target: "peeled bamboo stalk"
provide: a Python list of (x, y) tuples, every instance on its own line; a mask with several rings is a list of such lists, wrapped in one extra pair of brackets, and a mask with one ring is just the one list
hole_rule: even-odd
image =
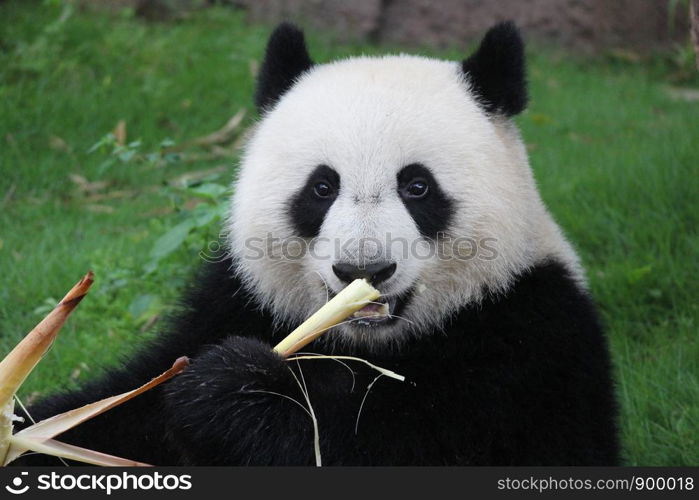
[(283, 357), (287, 357), (317, 338), (326, 331), (339, 323), (369, 303), (380, 297), (380, 292), (363, 279), (356, 279), (305, 321), (278, 344), (274, 347), (274, 351)]

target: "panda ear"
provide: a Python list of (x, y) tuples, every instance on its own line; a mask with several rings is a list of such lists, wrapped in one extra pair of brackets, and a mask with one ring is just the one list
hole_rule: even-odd
[(293, 24), (287, 23), (282, 23), (274, 30), (268, 41), (264, 58), (258, 74), (255, 98), (255, 103), (259, 111), (272, 107), (285, 92), (289, 90), (298, 77), (313, 66), (313, 62), (310, 57), (307, 50), (303, 32)]
[(473, 91), (486, 112), (508, 116), (513, 116), (524, 110), (528, 99), (526, 86), (525, 71), (524, 45), (518, 29), (513, 22), (503, 22), (492, 27), (486, 34), (476, 52), (462, 62), (462, 68), (467, 77)]

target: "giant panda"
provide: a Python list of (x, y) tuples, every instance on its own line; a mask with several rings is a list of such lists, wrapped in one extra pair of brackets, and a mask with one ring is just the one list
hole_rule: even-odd
[[(63, 441), (155, 465), (314, 465), (321, 456), (323, 465), (611, 465), (619, 462), (617, 414), (607, 342), (577, 256), (541, 200), (513, 117), (524, 110), (527, 100), (523, 43), (515, 25), (504, 23), (491, 27), (474, 53), (460, 63), (407, 55), (354, 57), (325, 64), (312, 62), (301, 30), (282, 23), (270, 37), (259, 73), (255, 99), (260, 115), (242, 155), (225, 226), (226, 256), (206, 261), (182, 299), (182, 309), (138, 353), (78, 390), (52, 395), (29, 408), (36, 420), (136, 387), (171, 366), (176, 357), (187, 355), (191, 366), (167, 383), (61, 435)], [(404, 382), (382, 377), (364, 363), (325, 358), (288, 362), (272, 351), (273, 345), (357, 277), (370, 281), (382, 294), (383, 305), (371, 304), (305, 348), (310, 353), (358, 357), (406, 377)], [(19, 463), (52, 463), (53, 458), (31, 454)], [(315, 431), (306, 402), (310, 403), (318, 425), (319, 455), (314, 448)], [(298, 380), (306, 387), (308, 401), (303, 397)]]

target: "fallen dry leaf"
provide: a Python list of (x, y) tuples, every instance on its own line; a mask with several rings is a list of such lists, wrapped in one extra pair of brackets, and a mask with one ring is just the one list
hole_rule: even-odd
[(191, 182), (200, 180), (209, 176), (224, 172), (228, 167), (225, 165), (221, 165), (210, 169), (186, 172), (168, 181), (169, 186), (188, 186)]
[(109, 186), (109, 182), (105, 181), (89, 181), (84, 177), (78, 174), (69, 174), (69, 177), (72, 182), (77, 185), (78, 190), (82, 193), (89, 194), (102, 190)]
[(115, 211), (114, 207), (108, 205), (90, 204), (85, 206), (86, 210), (93, 213), (109, 214), (113, 214)]
[(54, 150), (66, 152), (70, 152), (71, 150), (70, 146), (66, 142), (65, 140), (55, 135), (51, 135), (49, 139), (49, 147)]
[(126, 123), (123, 119), (118, 121), (113, 131), (113, 134), (118, 145), (123, 146), (126, 144), (127, 138)]
[(210, 134), (205, 135), (171, 148), (168, 148), (167, 151), (178, 151), (186, 149), (193, 146), (209, 147), (215, 145), (224, 145), (229, 143), (237, 136), (237, 131), (245, 116), (246, 110), (242, 107), (222, 128)]

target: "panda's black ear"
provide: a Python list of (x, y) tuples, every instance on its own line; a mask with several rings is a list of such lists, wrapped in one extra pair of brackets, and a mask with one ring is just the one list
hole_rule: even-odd
[(287, 23), (282, 23), (274, 30), (268, 41), (264, 58), (258, 74), (255, 98), (255, 103), (259, 111), (272, 107), (277, 101), (293, 84), (298, 77), (313, 66), (313, 62), (310, 57), (307, 50), (303, 32), (293, 24)]
[(487, 112), (504, 115), (509, 117), (517, 114), (524, 110), (528, 101), (525, 74), (524, 44), (518, 29), (513, 22), (503, 22), (492, 27), (486, 34), (476, 52), (467, 59), (462, 62), (462, 67), (479, 101)]

